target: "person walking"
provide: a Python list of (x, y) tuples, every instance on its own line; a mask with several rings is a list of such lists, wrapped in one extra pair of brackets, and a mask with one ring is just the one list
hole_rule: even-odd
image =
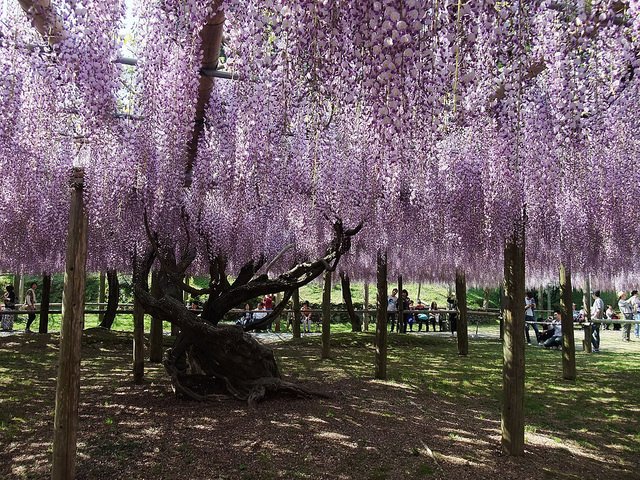
[(25, 303), (27, 311), (29, 311), (27, 324), (24, 332), (31, 333), (30, 325), (35, 321), (36, 316), (34, 312), (36, 308), (36, 295), (37, 283), (33, 281), (25, 294)]
[[(640, 322), (640, 298), (636, 289), (631, 292), (631, 297), (629, 300), (632, 306), (633, 319), (637, 322)], [(640, 323), (636, 323), (634, 328), (635, 338), (640, 338)]]
[[(633, 320), (633, 307), (631, 303), (627, 298), (627, 293), (624, 291), (619, 291), (617, 297), (618, 295), (618, 306), (623, 317), (623, 320)], [(631, 323), (624, 323), (621, 328), (623, 341), (630, 341), (630, 337)]]
[(303, 329), (303, 333), (311, 333), (310, 329), (311, 323), (311, 315), (312, 313), (310, 307), (309, 301), (304, 301), (301, 310), (302, 321)]
[[(13, 285), (6, 285), (6, 291), (3, 295), (4, 307), (5, 312), (9, 312), (14, 311), (16, 303), (16, 297)], [(1, 319), (1, 327), (3, 331), (13, 331), (14, 315), (10, 313), (3, 313)]]
[[(387, 311), (387, 323), (391, 323), (391, 332), (393, 332), (396, 325), (397, 309), (397, 305), (398, 297), (397, 299), (398, 289), (394, 288), (391, 295), (388, 296)], [(399, 327), (399, 320), (398, 325)]]
[(530, 291), (527, 291), (525, 299), (525, 334), (527, 343), (531, 344), (530, 336), (529, 331), (530, 326), (532, 327), (535, 333), (536, 337), (536, 341), (539, 342), (539, 331), (537, 323), (535, 321), (535, 312), (536, 304), (535, 299)]
[(601, 320), (604, 318), (605, 308), (604, 301), (600, 297), (601, 294), (599, 290), (597, 290), (592, 294), (593, 300), (593, 304), (591, 308), (592, 318), (596, 322), (592, 322), (592, 336), (591, 340), (593, 348), (593, 352), (597, 353), (599, 352)]

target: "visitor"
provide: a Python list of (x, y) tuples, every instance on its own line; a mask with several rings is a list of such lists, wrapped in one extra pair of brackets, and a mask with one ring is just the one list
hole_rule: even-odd
[(583, 315), (581, 315), (581, 311), (576, 308), (577, 307), (575, 303), (572, 303), (572, 314), (573, 322), (582, 322), (583, 318)]
[(457, 302), (454, 297), (450, 295), (447, 299), (447, 309), (453, 311), (448, 314), (449, 318), (451, 334), (454, 335), (457, 331)]
[(415, 323), (415, 319), (414, 314), (412, 311), (414, 310), (414, 303), (411, 299), (409, 302), (409, 309), (411, 313), (405, 315), (406, 320), (405, 325), (405, 332), (406, 330), (406, 325), (408, 324), (410, 333), (411, 332), (413, 332), (413, 324)]
[[(259, 302), (257, 306), (256, 311), (253, 312), (252, 316), (252, 320), (253, 324), (257, 324), (258, 323), (268, 315), (268, 312), (266, 311), (264, 302)], [(257, 330), (260, 331), (264, 332), (264, 328), (261, 328)]]
[[(16, 301), (16, 297), (13, 285), (6, 285), (6, 291), (3, 296), (4, 310), (9, 313), (15, 309)], [(10, 313), (2, 314), (1, 321), (1, 329), (4, 331), (13, 331), (14, 315)]]
[(410, 308), (410, 300), (408, 296), (408, 291), (404, 288), (401, 293), (402, 308), (403, 312), (402, 318), (398, 318), (397, 332), (400, 333), (400, 332), (405, 333), (407, 332), (407, 328), (409, 317), (411, 314), (407, 312)]
[[(442, 332), (443, 330), (443, 324), (442, 317), (440, 313), (438, 313), (438, 307), (437, 302), (433, 301), (430, 306), (429, 320), (433, 328), (434, 333), (436, 330), (436, 322), (439, 327), (439, 331)], [(428, 327), (427, 330), (428, 332)]]
[[(631, 292), (631, 297), (629, 300), (632, 306), (633, 318), (636, 322), (640, 322), (640, 298), (636, 289)], [(640, 338), (640, 323), (636, 323), (634, 328), (635, 338)]]
[(246, 303), (245, 306), (243, 315), (236, 321), (236, 325), (244, 326), (250, 323), (252, 318), (251, 307), (249, 303)]
[[(627, 298), (627, 293), (624, 291), (619, 291), (617, 295), (618, 299), (618, 306), (622, 315), (623, 319), (628, 321), (633, 319), (633, 307), (631, 303)], [(624, 323), (622, 326), (622, 337), (623, 341), (630, 341), (630, 337), (631, 323)]]
[(26, 310), (29, 311), (27, 324), (25, 330), (26, 333), (31, 333), (30, 325), (35, 321), (36, 316), (34, 312), (36, 308), (36, 296), (35, 292), (37, 288), (37, 282), (32, 282), (29, 288), (25, 294), (25, 300)]
[(391, 295), (388, 296), (387, 311), (387, 323), (391, 323), (391, 332), (393, 332), (396, 325), (397, 311), (397, 300), (398, 289), (394, 288)]
[(265, 296), (263, 300), (264, 308), (268, 311), (274, 310), (273, 309), (273, 302), (274, 300), (272, 295), (270, 294), (265, 295)]
[(554, 310), (554, 317), (552, 323), (551, 321), (552, 333), (551, 337), (544, 341), (541, 345), (545, 348), (553, 348), (551, 347), (559, 348), (562, 344), (562, 333), (561, 314), (559, 310)]
[(593, 299), (593, 304), (591, 308), (592, 316), (592, 320), (596, 320), (592, 324), (592, 336), (591, 340), (593, 348), (593, 352), (597, 353), (599, 352), (600, 338), (600, 331), (601, 325), (600, 321), (604, 318), (604, 303), (600, 296), (600, 291), (596, 290), (592, 295)]
[[(612, 320), (618, 318), (616, 315), (612, 305), (607, 305), (607, 309), (605, 311), (605, 315), (608, 320)], [(607, 328), (606, 329), (608, 330), (611, 324), (607, 324)]]
[(311, 313), (312, 313), (310, 308), (309, 301), (304, 301), (301, 310), (303, 329), (303, 333), (310, 333), (311, 319)]
[(525, 334), (527, 343), (531, 344), (530, 336), (529, 331), (530, 327), (532, 327), (536, 336), (536, 340), (539, 344), (539, 331), (537, 323), (535, 321), (535, 314), (536, 302), (533, 294), (527, 290), (525, 300)]
[(415, 306), (415, 310), (419, 311), (416, 316), (417, 321), (418, 325), (418, 332), (422, 331), (422, 326), (425, 325), (425, 331), (428, 331), (429, 327), (429, 322), (428, 324), (429, 317), (426, 313), (422, 312), (427, 309), (423, 302), (419, 298)]

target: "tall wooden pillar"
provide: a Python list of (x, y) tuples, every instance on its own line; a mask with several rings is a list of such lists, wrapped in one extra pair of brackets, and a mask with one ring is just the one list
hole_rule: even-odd
[(21, 289), (21, 285), (23, 285), (22, 275), (16, 273), (13, 277), (13, 283), (14, 291), (16, 295), (16, 304), (20, 304), (23, 303), (24, 299), (22, 298)]
[(144, 309), (138, 300), (134, 296), (134, 303), (133, 324), (134, 328), (133, 337), (133, 369), (134, 383), (139, 384), (143, 383), (144, 377)]
[(572, 381), (576, 379), (575, 347), (573, 323), (572, 292), (570, 268), (561, 263), (560, 268), (561, 315), (562, 319), (562, 337), (563, 379)]
[(301, 331), (300, 327), (301, 317), (301, 310), (300, 301), (299, 290), (300, 289), (296, 288), (293, 293), (292, 297), (293, 317), (292, 332), (293, 330), (293, 338), (300, 339), (301, 337)]
[(86, 274), (85, 270), (87, 254), (87, 219), (83, 203), (83, 168), (74, 168), (71, 181), (71, 198), (67, 238), (62, 314), (62, 321), (60, 339), (59, 366), (58, 370), (55, 407), (52, 470), (51, 479), (56, 480), (75, 479), (76, 455), (76, 443), (78, 423), (78, 410), (80, 390), (80, 374), (81, 344), (84, 310), (84, 301)]
[(377, 254), (377, 289), (376, 312), (375, 358), (375, 379), (387, 379), (387, 303), (388, 299), (387, 282), (387, 257), (386, 253), (379, 250)]
[[(99, 276), (99, 282), (98, 303), (100, 304), (98, 310), (104, 310), (104, 305), (102, 305), (105, 301), (106, 288), (105, 273), (100, 271)], [(101, 325), (103, 321), (104, 317), (104, 313), (100, 312), (99, 315), (99, 325)]]
[(368, 282), (364, 282), (364, 298), (363, 311), (364, 309), (363, 315), (364, 331), (368, 333), (369, 327), (369, 286)]
[(406, 326), (404, 323), (404, 300), (402, 295), (403, 285), (403, 280), (402, 275), (399, 275), (397, 280), (398, 284), (397, 316), (396, 332), (399, 333), (406, 331)]
[(456, 297), (459, 315), (458, 316), (457, 335), (458, 351), (459, 355), (466, 356), (468, 353), (468, 328), (467, 305), (466, 279), (464, 271), (457, 270), (455, 283), (456, 293)]
[(51, 282), (51, 275), (49, 274), (43, 273), (42, 282), (42, 290), (40, 308), (39, 333), (48, 333), (49, 311), (50, 302)]
[(331, 317), (331, 299), (332, 277), (332, 271), (325, 271), (324, 276), (323, 301), (322, 304), (322, 351), (321, 358), (325, 359), (330, 357), (330, 339)]
[(584, 320), (585, 324), (584, 329), (584, 351), (587, 353), (592, 353), (592, 335), (591, 312), (591, 295), (590, 274), (586, 276), (585, 283), (585, 297), (587, 297), (583, 300), (584, 308)]
[(522, 456), (524, 452), (524, 384), (525, 372), (524, 339), (524, 311), (523, 306), (525, 294), (525, 256), (524, 233), (518, 228), (516, 232), (505, 244), (504, 257), (504, 294), (505, 298), (504, 315), (503, 370), (503, 396), (501, 420), (502, 438), (501, 442), (503, 450), (511, 456)]
[[(150, 327), (150, 351), (149, 356), (150, 362), (157, 363), (162, 362), (163, 350), (163, 323), (161, 319), (156, 317), (152, 317)], [(159, 283), (159, 271), (153, 271), (152, 273), (150, 294), (155, 298), (160, 298), (161, 294), (161, 289)]]

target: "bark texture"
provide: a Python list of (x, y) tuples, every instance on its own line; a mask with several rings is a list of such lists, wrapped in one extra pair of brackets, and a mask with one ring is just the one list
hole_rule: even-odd
[[(321, 258), (297, 264), (287, 271), (272, 278), (268, 273), (275, 260), (279, 259), (282, 252), (269, 264), (262, 258), (253, 260), (244, 265), (237, 274), (233, 283), (228, 282), (226, 259), (209, 253), (209, 287), (198, 289), (184, 283), (184, 274), (195, 257), (195, 251), (187, 244), (179, 248), (166, 242), (160, 242), (157, 234), (152, 231), (145, 217), (145, 224), (150, 243), (145, 252), (135, 262), (134, 286), (136, 299), (148, 314), (157, 319), (170, 322), (181, 329), (173, 346), (164, 355), (163, 364), (170, 377), (175, 393), (195, 400), (204, 401), (226, 393), (253, 406), (270, 393), (285, 392), (305, 396), (320, 394), (282, 380), (272, 350), (258, 342), (246, 331), (263, 329), (282, 312), (296, 290), (324, 273), (334, 271), (342, 255), (350, 249), (352, 236), (360, 230), (361, 224), (353, 229), (344, 229), (341, 220), (334, 222), (334, 238)], [(282, 297), (267, 316), (247, 322), (242, 326), (223, 326), (218, 323), (228, 311), (254, 298), (283, 291)], [(178, 296), (172, 292), (172, 285), (192, 295), (208, 296), (200, 316), (186, 308)], [(160, 282), (159, 294), (151, 295), (148, 286), (148, 274), (155, 260), (160, 263), (160, 274), (166, 276), (167, 282)], [(175, 255), (178, 250), (182, 253), (180, 259)]]
[(524, 346), (524, 311), (523, 307), (525, 294), (525, 253), (524, 236), (523, 232), (517, 231), (511, 239), (506, 242), (504, 253), (504, 330), (503, 353), (503, 398), (501, 422), (502, 438), (502, 449), (511, 456), (522, 456), (524, 452), (524, 381), (525, 369)]
[(99, 326), (103, 328), (111, 329), (115, 320), (116, 313), (118, 306), (120, 291), (120, 286), (116, 270), (107, 270), (107, 276), (108, 294), (107, 307), (102, 320)]

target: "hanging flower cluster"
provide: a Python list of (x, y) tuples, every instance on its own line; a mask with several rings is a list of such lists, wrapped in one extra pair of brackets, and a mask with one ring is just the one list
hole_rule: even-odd
[[(322, 253), (331, 237), (330, 221), (337, 217), (349, 225), (365, 222), (344, 265), (355, 277), (372, 278), (377, 250), (388, 251), (392, 272), (432, 280), (451, 278), (456, 268), (464, 268), (470, 281), (495, 284), (501, 276), (503, 243), (524, 225), (529, 280), (533, 283), (553, 278), (559, 262), (568, 263), (577, 274), (597, 273), (603, 281), (620, 284), (638, 279), (633, 263), (640, 250), (633, 219), (640, 205), (638, 97), (640, 7), (636, 1), (562, 2), (536, 1), (366, 0), (139, 1), (132, 41), (137, 61), (134, 84), (130, 84), (133, 118), (114, 118), (121, 67), (113, 63), (119, 44), (117, 31), (124, 14), (122, 2), (62, 2), (55, 8), (65, 24), (65, 40), (46, 53), (27, 47), (37, 42), (24, 11), (5, 7), (13, 26), (2, 24), (0, 96), (0, 168), (8, 170), (14, 190), (2, 189), (6, 208), (0, 214), (0, 225), (5, 225), (0, 262), (4, 268), (59, 269), (62, 252), (47, 256), (51, 236), (63, 236), (67, 201), (65, 181), (71, 162), (79, 155), (87, 158), (87, 211), (91, 224), (90, 267), (129, 269), (135, 246), (146, 242), (144, 217), (163, 243), (182, 249), (189, 240), (199, 251), (192, 272), (205, 271), (211, 256), (224, 256), (233, 269), (260, 255), (274, 256), (287, 245), (294, 245), (278, 267)], [(194, 130), (202, 60), (201, 27), (223, 10), (225, 68), (238, 74), (242, 80), (214, 80), (195, 157), (189, 149)], [(41, 196), (37, 207), (27, 205), (29, 188), (15, 183), (30, 172)], [(11, 221), (34, 209), (48, 222), (40, 230), (27, 220)], [(28, 238), (33, 250), (23, 256), (13, 254)]]

